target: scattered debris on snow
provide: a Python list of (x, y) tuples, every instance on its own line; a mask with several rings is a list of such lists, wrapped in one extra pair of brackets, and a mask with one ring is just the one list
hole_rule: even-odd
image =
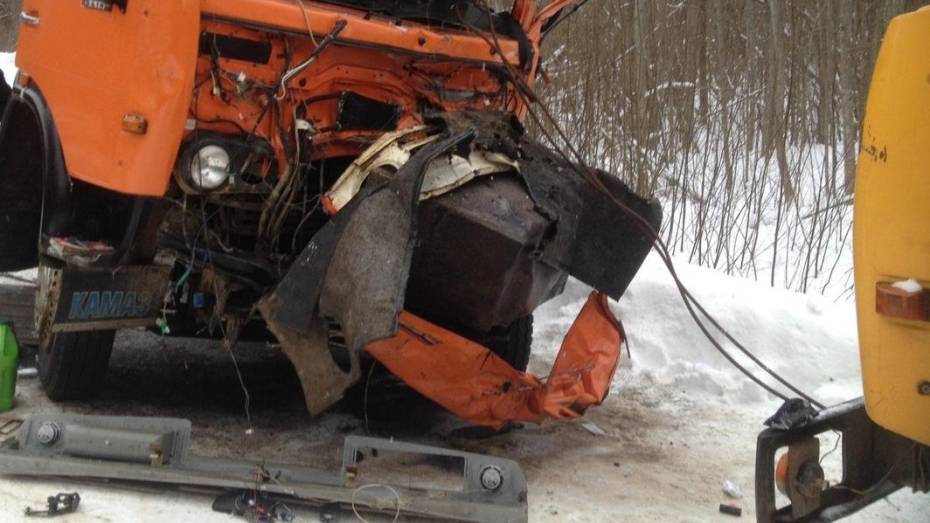
[(28, 367), (26, 368), (19, 368), (17, 371), (17, 378), (35, 378), (38, 374), (37, 368), (33, 367)]
[(721, 487), (724, 494), (731, 498), (737, 499), (741, 499), (743, 497), (743, 493), (737, 484), (730, 480), (726, 478), (723, 482)]
[(606, 432), (593, 422), (589, 421), (581, 422), (581, 426), (587, 431), (592, 434), (598, 436), (606, 436)]

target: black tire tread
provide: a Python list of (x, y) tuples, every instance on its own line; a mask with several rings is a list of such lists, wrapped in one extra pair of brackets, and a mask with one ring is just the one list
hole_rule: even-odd
[(12, 211), (10, 212), (0, 212), (0, 271), (14, 271), (34, 266), (37, 255), (39, 213), (32, 211)]
[(54, 401), (62, 401), (86, 399), (98, 390), (104, 379), (112, 350), (115, 334), (114, 330), (91, 331), (49, 334), (50, 339), (46, 346), (40, 347), (37, 355), (40, 380), (47, 396)]
[(486, 346), (517, 370), (524, 372), (527, 368), (532, 347), (533, 325), (533, 315), (527, 315), (516, 320), (507, 327), (490, 333), (485, 341)]

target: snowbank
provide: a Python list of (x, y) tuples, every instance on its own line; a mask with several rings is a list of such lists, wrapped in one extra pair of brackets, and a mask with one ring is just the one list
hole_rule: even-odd
[(15, 63), (15, 53), (0, 53), (0, 70), (2, 70), (4, 74), (8, 84), (12, 82), (16, 74), (17, 70)]
[[(683, 282), (718, 322), (770, 367), (802, 390), (828, 405), (861, 395), (860, 373), (854, 303), (850, 301), (834, 302), (820, 295), (794, 293), (749, 280), (731, 277), (713, 270), (677, 262), (676, 267)], [(620, 302), (613, 304), (627, 331), (633, 359), (618, 373), (615, 386), (622, 389), (624, 381), (633, 377), (672, 387), (687, 393), (747, 404), (776, 400), (730, 365), (703, 336), (686, 310), (666, 268), (656, 254), (651, 254)], [(550, 361), (556, 354), (563, 336), (590, 289), (572, 279), (563, 295), (537, 310), (535, 353)], [(740, 354), (737, 360), (763, 377), (762, 371)], [(735, 347), (718, 334), (718, 339), (733, 354), (737, 354)]]

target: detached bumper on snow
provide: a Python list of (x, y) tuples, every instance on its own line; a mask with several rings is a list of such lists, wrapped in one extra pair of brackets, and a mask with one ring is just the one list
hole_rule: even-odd
[[(530, 139), (507, 116), (483, 114), (446, 114), (427, 127), (386, 135), (355, 161), (326, 197), (326, 206), (335, 216), (314, 237), (275, 289), (258, 307), (301, 377), (309, 410), (316, 414), (335, 402), (359, 377), (359, 355), (367, 350), (411, 386), (458, 414), (478, 424), (499, 426), (509, 420), (575, 417), (603, 399), (617, 363), (622, 334), (606, 306), (606, 297), (620, 298), (649, 251), (652, 241), (612, 200), (616, 198), (657, 228), (662, 215), (657, 203), (635, 195), (617, 178), (598, 171), (599, 182), (610, 195), (576, 172), (573, 166)], [(545, 384), (534, 376), (516, 371), (487, 349), (452, 332), (451, 325), (482, 331), (510, 324), (561, 292), (569, 274), (597, 289), (568, 335), (551, 377)], [(485, 399), (475, 405), (461, 404), (454, 391), (466, 390)], [(345, 344), (336, 351), (330, 342), (335, 334)], [(463, 364), (472, 372), (455, 375)], [(493, 380), (482, 375), (491, 365)]]
[[(271, 505), (298, 503), (313, 506), (331, 505), (396, 518), (426, 520), (523, 523), (527, 521), (527, 488), (525, 476), (517, 463), (506, 459), (422, 445), (357, 436), (346, 437), (340, 467), (331, 471), (290, 464), (201, 457), (192, 454), (191, 422), (184, 419), (68, 415), (35, 416), (24, 420), (14, 436), (0, 444), (0, 475), (46, 477), (104, 480), (109, 482), (187, 488), (218, 495), (213, 510), (241, 514), (241, 504), (263, 499)], [(427, 474), (434, 482), (385, 486), (386, 470), (400, 466), (402, 474)]]

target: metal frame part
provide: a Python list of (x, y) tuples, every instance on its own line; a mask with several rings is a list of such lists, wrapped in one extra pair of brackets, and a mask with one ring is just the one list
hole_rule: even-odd
[[(867, 415), (862, 398), (843, 403), (822, 411), (810, 422), (785, 430), (770, 428), (759, 434), (757, 442), (755, 487), (757, 521), (761, 523), (834, 521), (846, 517), (905, 486), (924, 492), (930, 490), (930, 448), (879, 427)], [(817, 435), (830, 431), (840, 432), (842, 436), (843, 479), (839, 484), (829, 485), (823, 479)], [(775, 457), (777, 451), (786, 447), (788, 451), (782, 480), (791, 504), (780, 508), (776, 506), (775, 490), (776, 486)]]
[[(24, 421), (15, 437), (0, 444), (0, 474), (45, 477), (75, 477), (205, 488), (220, 493), (233, 489), (246, 489), (315, 506), (335, 504), (356, 510), (434, 519), (477, 522), (493, 521), (518, 523), (527, 521), (527, 490), (525, 476), (517, 463), (506, 459), (427, 446), (366, 437), (350, 436), (345, 438), (342, 469), (333, 472), (292, 465), (197, 457), (191, 454), (191, 423), (182, 419), (68, 415), (34, 416)], [(386, 454), (408, 454), (417, 463), (454, 461), (462, 464), (461, 489), (447, 489), (434, 487), (417, 489), (390, 484), (391, 495), (386, 497), (383, 490), (374, 487), (384, 482), (373, 482), (365, 472), (365, 467)]]

